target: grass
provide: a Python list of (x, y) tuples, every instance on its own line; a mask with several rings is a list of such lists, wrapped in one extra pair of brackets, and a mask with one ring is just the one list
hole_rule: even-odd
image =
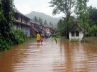
[(93, 43), (97, 44), (97, 37), (86, 37), (84, 38), (83, 38), (82, 42), (89, 43)]
[[(72, 42), (76, 42), (89, 43), (95, 43), (96, 45), (97, 41), (97, 37), (84, 37), (81, 41), (77, 39), (73, 39), (69, 41)], [(57, 36), (52, 36), (53, 40), (55, 38), (65, 39), (66, 40), (70, 40), (65, 38), (67, 37), (58, 36), (56, 35)]]
[(26, 42), (31, 41), (36, 39), (34, 38), (28, 38), (24, 41)]
[(71, 39), (70, 42), (81, 42), (77, 39)]
[(93, 41), (94, 37), (84, 37), (81, 41), (77, 39), (73, 39), (69, 42), (77, 42), (88, 43), (93, 43)]
[(86, 43), (91, 43), (92, 41), (92, 37), (86, 37), (84, 38), (83, 38), (81, 42)]

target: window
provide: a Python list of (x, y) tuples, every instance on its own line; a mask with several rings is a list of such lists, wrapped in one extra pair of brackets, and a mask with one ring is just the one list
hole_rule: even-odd
[(76, 32), (76, 36), (79, 36), (79, 32), (77, 30)]
[(18, 20), (18, 15), (19, 14), (15, 13), (15, 19)]
[(72, 30), (71, 35), (74, 36), (74, 31), (73, 32)]

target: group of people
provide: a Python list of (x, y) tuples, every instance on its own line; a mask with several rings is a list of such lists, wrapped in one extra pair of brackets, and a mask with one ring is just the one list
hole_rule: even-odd
[(43, 40), (44, 39), (40, 36), (39, 31), (36, 36), (37, 42), (37, 43), (41, 43), (42, 45)]

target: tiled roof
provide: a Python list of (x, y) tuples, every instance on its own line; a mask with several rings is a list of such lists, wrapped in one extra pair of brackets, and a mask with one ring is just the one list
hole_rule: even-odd
[(37, 32), (39, 32), (37, 28), (35, 27), (32, 28)]

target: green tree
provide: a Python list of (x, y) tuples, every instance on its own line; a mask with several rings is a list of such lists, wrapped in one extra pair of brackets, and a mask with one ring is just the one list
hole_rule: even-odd
[(89, 24), (90, 26), (97, 25), (97, 9), (91, 6), (88, 8), (89, 15), (90, 13), (89, 18)]
[[(13, 0), (0, 0), (0, 35), (2, 39), (1, 41), (0, 39), (0, 45), (1, 43), (0, 47), (2, 51), (3, 50), (9, 49), (9, 46), (15, 43), (13, 42), (15, 39), (15, 37), (12, 29), (14, 16), (14, 9)], [(3, 45), (6, 44), (6, 46)]]
[(49, 25), (53, 25), (52, 21), (51, 23), (50, 21)]
[(89, 14), (87, 4), (88, 0), (77, 0), (77, 2), (75, 8), (75, 12), (77, 16), (78, 22), (78, 24), (82, 27), (83, 27), (87, 34), (89, 30), (89, 26), (88, 22), (89, 18)]
[(50, 7), (54, 7), (53, 12), (51, 12), (55, 15), (61, 12), (65, 14), (64, 15), (66, 16), (67, 23), (69, 19), (72, 12), (72, 8), (73, 8), (76, 2), (74, 1), (76, 0), (51, 0), (49, 3), (51, 4)]
[(47, 21), (45, 19), (44, 24), (45, 25), (47, 25)]
[(57, 35), (62, 36), (64, 32), (64, 26), (65, 28), (64, 24), (64, 20), (60, 19), (58, 23), (57, 24)]
[(38, 22), (41, 24), (43, 24), (43, 20), (40, 16), (38, 19)]
[(38, 18), (35, 16), (33, 19), (33, 21), (38, 22)]
[(64, 18), (59, 20), (59, 22), (57, 24), (57, 29), (58, 35), (59, 35), (63, 36), (67, 34), (67, 27), (70, 28), (74, 23), (74, 19), (76, 19), (72, 16), (71, 15), (68, 21), (68, 26), (66, 23), (66, 19)]
[(89, 36), (96, 37), (97, 37), (97, 26), (95, 25), (94, 25), (90, 27), (89, 32)]

